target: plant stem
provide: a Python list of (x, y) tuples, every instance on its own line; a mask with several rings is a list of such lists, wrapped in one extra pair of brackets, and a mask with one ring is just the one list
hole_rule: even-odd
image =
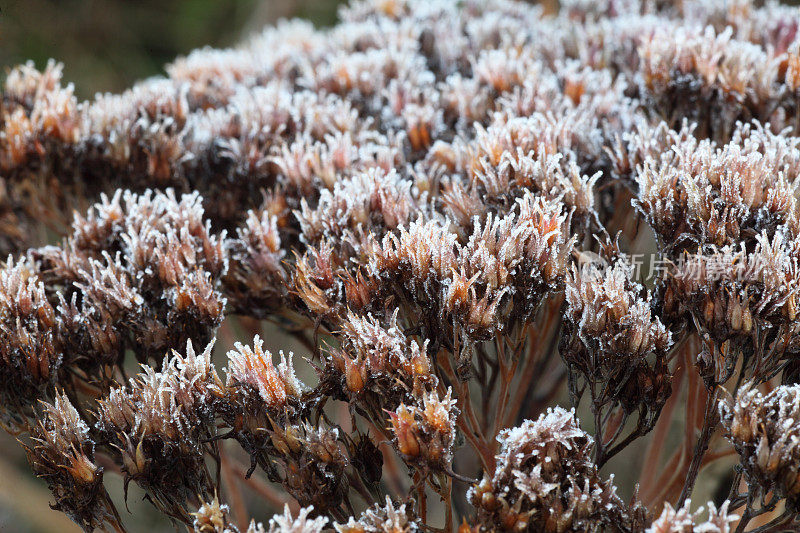
[(690, 496), (695, 484), (705, 454), (708, 448), (709, 443), (719, 419), (715, 411), (717, 400), (717, 389), (715, 388), (710, 393), (707, 398), (704, 421), (700, 436), (695, 447), (689, 470), (684, 485), (677, 503), (676, 508), (682, 507), (687, 498)]

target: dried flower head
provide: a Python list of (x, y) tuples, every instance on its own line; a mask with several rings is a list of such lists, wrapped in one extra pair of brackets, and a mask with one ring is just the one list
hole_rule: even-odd
[(800, 386), (779, 386), (767, 394), (760, 393), (754, 386), (744, 386), (735, 397), (720, 403), (721, 420), (727, 435), (739, 455), (744, 473), (750, 487), (758, 494), (773, 492), (780, 498), (786, 498), (788, 506), (796, 507), (800, 501), (800, 473), (798, 469), (800, 449), (800, 433), (796, 422), (800, 416)]
[(215, 434), (213, 401), (222, 384), (210, 361), (211, 343), (202, 354), (197, 356), (189, 343), (186, 356), (178, 354), (164, 361), (160, 373), (145, 364), (139, 376), (131, 379), (128, 386), (112, 389), (106, 398), (100, 400), (97, 414), (99, 431), (120, 454), (126, 484), (132, 480), (145, 490), (155, 506), (172, 518), (191, 523), (187, 507), (199, 497), (208, 498), (213, 492), (213, 482), (204, 460), (207, 442)]
[(38, 277), (34, 265), (24, 260), (15, 260), (10, 256), (6, 265), (0, 272), (0, 327), (6, 340), (0, 348), (0, 361), (4, 377), (0, 390), (0, 400), (2, 407), (2, 422), (13, 426), (19, 423), (21, 415), (30, 414), (30, 409), (38, 398), (42, 398), (47, 387), (55, 383), (62, 356), (59, 347), (55, 311), (46, 296), (44, 286)]
[(377, 504), (363, 512), (359, 517), (351, 517), (347, 523), (337, 523), (333, 526), (338, 533), (412, 533), (421, 530), (419, 521), (410, 511), (408, 503), (396, 504), (387, 496), (385, 505)]
[(43, 416), (31, 434), (31, 447), (27, 448), (28, 458), (35, 474), (46, 481), (55, 498), (54, 508), (64, 512), (87, 532), (108, 527), (121, 528), (119, 516), (103, 484), (103, 469), (94, 461), (95, 443), (90, 434), (90, 429), (65, 394), (58, 394), (53, 404), (42, 403)]
[(208, 502), (203, 502), (196, 512), (190, 513), (194, 518), (192, 526), (195, 533), (238, 533), (238, 529), (230, 523), (229, 513), (230, 511), (228, 506), (221, 503), (217, 495), (215, 495), (214, 499)]
[[(672, 341), (670, 333), (651, 309), (651, 302), (641, 296), (646, 293), (643, 286), (633, 279), (633, 268), (624, 255), (620, 255), (616, 246), (608, 245), (611, 264), (600, 258), (601, 264), (589, 260), (573, 266), (566, 284), (565, 334), (561, 340), (560, 351), (572, 374), (570, 391), (578, 399), (587, 388), (590, 392), (593, 409), (599, 412), (610, 412), (619, 406), (625, 419), (633, 413), (638, 413), (637, 432), (645, 433), (653, 427), (663, 406), (671, 394), (671, 377), (667, 357)], [(599, 451), (598, 460), (601, 464), (614, 452), (613, 439), (609, 442), (598, 442)]]
[(708, 516), (704, 522), (700, 517), (703, 511), (702, 507), (693, 513), (690, 509), (691, 501), (687, 500), (686, 504), (681, 508), (676, 510), (667, 502), (660, 516), (647, 528), (646, 533), (733, 533), (734, 525), (740, 517), (727, 511), (731, 502), (726, 500), (718, 510), (713, 502), (708, 502)]
[(283, 514), (276, 514), (270, 521), (267, 529), (261, 524), (251, 523), (246, 533), (320, 533), (324, 530), (328, 523), (328, 519), (324, 517), (309, 518), (313, 511), (313, 507), (307, 507), (300, 509), (297, 518), (293, 518), (288, 506), (289, 505), (285, 505)]
[(579, 531), (627, 531), (631, 526), (631, 519), (627, 507), (617, 495), (612, 480), (602, 481), (590, 456), (594, 440), (579, 428), (574, 412), (557, 408), (548, 411), (535, 421), (526, 420), (520, 427), (503, 430), (499, 436), (500, 450), (496, 458), (495, 472), (486, 474), (481, 482), (470, 490), (469, 498), (478, 511), (479, 518), (484, 527), (507, 531), (535, 531), (556, 532)]
[[(795, 383), (800, 377), (800, 324), (797, 319), (800, 249), (800, 20), (791, 7), (753, 0), (566, 0), (532, 5), (511, 0), (351, 0), (333, 27), (318, 31), (308, 22), (286, 20), (227, 50), (199, 49), (165, 67), (165, 75), (81, 103), (55, 61), (39, 71), (30, 63), (10, 70), (0, 96), (0, 253), (12, 253), (0, 276), (0, 421), (26, 444), (34, 471), (47, 479), (60, 507), (86, 529), (123, 528), (101, 483), (102, 466), (139, 485), (159, 511), (201, 533), (241, 533), (250, 488), (273, 504), (292, 498), (304, 508), (295, 516), (287, 510), (249, 531), (535, 531), (729, 531), (739, 515), (738, 533), (798, 526)], [(704, 521), (687, 505), (703, 467), (730, 454), (714, 430), (720, 419), (741, 458), (748, 493), (735, 494)], [(600, 470), (622, 451), (627, 465), (646, 465), (627, 504)], [(211, 363), (215, 336), (228, 352), (224, 376)], [(574, 412), (588, 409), (594, 416), (592, 437), (580, 428)], [(568, 387), (574, 411), (553, 407)], [(653, 430), (646, 461), (635, 442)], [(724, 388), (736, 399), (715, 410)], [(138, 362), (143, 370), (129, 380), (129, 368)], [(649, 280), (636, 269), (651, 264)], [(248, 330), (252, 343), (234, 337)]]

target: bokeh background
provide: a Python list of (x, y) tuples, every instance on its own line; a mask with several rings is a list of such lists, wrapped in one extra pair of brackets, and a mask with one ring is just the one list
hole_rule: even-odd
[(281, 18), (298, 17), (309, 19), (319, 26), (327, 26), (335, 23), (338, 0), (0, 0), (0, 65), (4, 69), (30, 59), (42, 67), (50, 57), (63, 62), (65, 79), (74, 82), (78, 98), (92, 98), (96, 92), (120, 92), (137, 80), (163, 73), (163, 66), (177, 56), (203, 46), (221, 47), (232, 46), (249, 34)]

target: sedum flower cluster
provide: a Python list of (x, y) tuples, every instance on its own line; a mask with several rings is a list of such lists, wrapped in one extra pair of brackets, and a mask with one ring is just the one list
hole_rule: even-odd
[[(124, 531), (130, 517), (120, 511), (132, 486), (176, 526), (200, 533), (441, 532), (759, 532), (800, 530), (800, 118), (800, 11), (770, 0), (565, 0), (537, 5), (507, 0), (351, 0), (333, 28), (320, 30), (303, 21), (283, 21), (230, 50), (199, 49), (167, 66), (165, 76), (142, 81), (126, 91), (79, 102), (55, 61), (38, 71), (31, 63), (9, 70), (0, 97), (0, 272), (0, 423), (24, 445), (33, 472), (46, 482), (59, 509), (86, 531)], [(697, 484), (714, 496), (705, 514), (691, 502)], [(105, 489), (107, 476), (122, 477), (124, 495)]]

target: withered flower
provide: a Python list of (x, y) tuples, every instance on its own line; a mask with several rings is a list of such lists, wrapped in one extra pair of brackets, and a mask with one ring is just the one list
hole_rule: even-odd
[(661, 136), (662, 126), (633, 138), (627, 149), (645, 153), (635, 156), (642, 161), (635, 178), (639, 189), (636, 204), (661, 240), (666, 251), (675, 253), (685, 249), (695, 251), (696, 247), (708, 244), (722, 246), (742, 242), (750, 243), (755, 235), (765, 232), (770, 236), (783, 229), (796, 236), (798, 232), (798, 205), (793, 192), (800, 158), (795, 140), (772, 134), (763, 126), (739, 125), (731, 133), (730, 142), (719, 146), (707, 139), (698, 141), (688, 134), (697, 132), (685, 126), (678, 134)]
[(698, 363), (705, 378), (724, 382), (743, 353), (748, 353), (761, 336), (773, 336), (774, 351), (756, 353), (755, 357), (748, 357), (744, 364), (749, 376), (758, 381), (768, 380), (797, 349), (797, 333), (794, 321), (797, 311), (798, 264), (799, 250), (796, 238), (789, 239), (780, 231), (770, 240), (764, 232), (758, 236), (753, 251), (749, 253), (743, 245), (738, 249), (728, 246), (720, 248), (710, 247), (707, 254), (686, 256), (680, 260), (665, 284), (664, 293), (665, 314), (673, 320), (690, 317), (701, 331), (719, 343), (730, 343), (726, 351), (716, 348), (699, 354)]
[(45, 479), (55, 498), (54, 508), (62, 511), (86, 531), (111, 528), (117, 531), (122, 530), (118, 513), (103, 484), (103, 469), (94, 461), (95, 443), (90, 434), (90, 429), (65, 394), (58, 394), (53, 404), (42, 403), (43, 417), (32, 431), (30, 447), (26, 447), (29, 461), (35, 474)]
[[(671, 334), (651, 309), (651, 302), (641, 296), (646, 293), (643, 286), (633, 279), (633, 267), (614, 245), (608, 245), (611, 264), (599, 264), (590, 261), (573, 266), (566, 283), (565, 335), (561, 338), (560, 351), (571, 372), (570, 391), (578, 399), (588, 389), (594, 411), (606, 413), (620, 407), (625, 420), (635, 412), (638, 418), (635, 432), (643, 434), (651, 430), (671, 392), (671, 375), (667, 358), (668, 351), (672, 344)], [(615, 451), (613, 438), (607, 442), (597, 442), (599, 463), (603, 464)]]
[(164, 361), (160, 373), (145, 364), (139, 376), (131, 379), (127, 387), (114, 388), (99, 402), (97, 427), (103, 438), (107, 439), (120, 456), (126, 484), (132, 480), (145, 490), (153, 504), (168, 516), (191, 524), (187, 508), (199, 497), (205, 499), (213, 493), (213, 481), (204, 461), (206, 443), (215, 435), (213, 403), (222, 383), (210, 361), (211, 344), (198, 356), (188, 344), (186, 357), (176, 354)]
[(730, 502), (726, 500), (718, 510), (713, 502), (708, 502), (708, 516), (704, 522), (700, 517), (703, 507), (692, 513), (690, 509), (691, 501), (687, 500), (686, 504), (677, 511), (667, 502), (660, 516), (647, 528), (646, 533), (733, 533), (735, 524), (740, 516), (728, 512)]
[(324, 517), (310, 518), (309, 516), (313, 511), (313, 507), (307, 507), (300, 509), (297, 518), (293, 518), (287, 504), (284, 508), (283, 514), (276, 514), (270, 521), (268, 527), (253, 522), (252, 521), (246, 533), (320, 533), (324, 530), (328, 523), (328, 519)]
[(46, 295), (44, 285), (38, 276), (34, 265), (24, 260), (15, 260), (10, 256), (5, 266), (0, 272), (0, 328), (5, 340), (0, 346), (0, 361), (4, 378), (0, 387), (0, 422), (11, 427), (21, 424), (25, 416), (32, 414), (30, 409), (39, 398), (43, 398), (47, 387), (56, 382), (58, 370), (62, 362), (55, 312)]
[(257, 335), (253, 341), (253, 347), (236, 343), (235, 350), (228, 353), (229, 365), (226, 372), (228, 376), (227, 386), (233, 388), (246, 386), (253, 387), (268, 408), (278, 408), (287, 404), (290, 398), (299, 400), (305, 386), (295, 375), (291, 352), (288, 357), (281, 351), (280, 356), (281, 362), (277, 367), (273, 364), (271, 352), (263, 350), (263, 341)]
[(451, 390), (441, 400), (435, 392), (423, 396), (422, 401), (410, 406), (401, 403), (395, 412), (388, 414), (398, 450), (403, 458), (410, 464), (419, 463), (425, 467), (441, 471), (446, 469), (452, 458), (452, 451), (456, 435), (455, 420), (458, 412), (455, 408), (456, 401), (451, 399)]
[(268, 312), (279, 307), (286, 295), (287, 274), (282, 263), (287, 252), (281, 247), (281, 239), (279, 225), (279, 215), (274, 213), (268, 206), (258, 212), (250, 211), (244, 226), (237, 229), (237, 238), (228, 240), (227, 244), (230, 257), (230, 269), (222, 282), (231, 305), (235, 310), (256, 315)]
[(777, 497), (787, 499), (787, 505), (795, 509), (800, 502), (800, 472), (798, 468), (800, 452), (800, 432), (797, 422), (800, 412), (800, 386), (779, 386), (767, 394), (760, 393), (754, 386), (744, 386), (735, 397), (720, 403), (721, 420), (727, 435), (740, 457), (741, 465), (750, 488), (760, 494), (774, 493)]
[(213, 500), (203, 503), (196, 512), (190, 513), (194, 518), (192, 525), (194, 533), (238, 533), (238, 529), (230, 523), (229, 513), (230, 511), (228, 505), (222, 504), (216, 494)]
[(412, 533), (421, 529), (419, 521), (410, 510), (410, 504), (404, 503), (397, 505), (387, 496), (385, 505), (377, 504), (363, 512), (359, 517), (351, 517), (347, 523), (337, 523), (333, 526), (338, 533)]
[(594, 443), (592, 438), (579, 428), (574, 412), (556, 407), (534, 421), (527, 420), (519, 427), (503, 430), (499, 436), (500, 450), (496, 458), (497, 465), (494, 472), (485, 473), (483, 480), (471, 489), (467, 495), (478, 511), (478, 517), (485, 528), (509, 531), (575, 532), (580, 531), (631, 531), (634, 525), (629, 509), (616, 493), (612, 480), (602, 481), (590, 456)]

